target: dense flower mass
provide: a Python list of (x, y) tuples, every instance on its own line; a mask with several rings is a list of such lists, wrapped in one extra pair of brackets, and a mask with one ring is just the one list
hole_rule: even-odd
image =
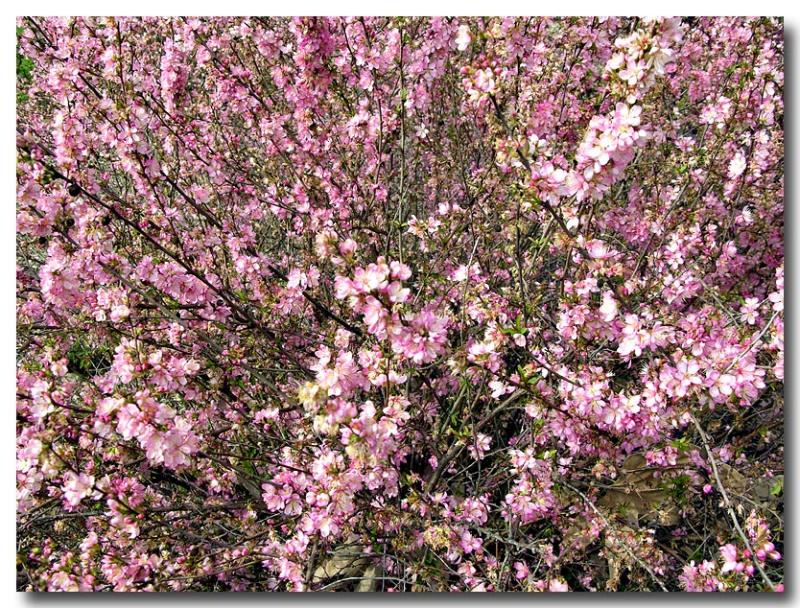
[(783, 378), (784, 344), (783, 23), (774, 18), (19, 18), (17, 24), (17, 421), (18, 589), (72, 591), (290, 590), (459, 591), (779, 591), (783, 589)]

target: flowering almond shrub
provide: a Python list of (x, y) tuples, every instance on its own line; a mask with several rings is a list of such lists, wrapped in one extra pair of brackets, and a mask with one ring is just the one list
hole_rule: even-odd
[(273, 591), (781, 591), (783, 587), (783, 23), (774, 18), (20, 18), (17, 22), (17, 424), (18, 586), (21, 591)]

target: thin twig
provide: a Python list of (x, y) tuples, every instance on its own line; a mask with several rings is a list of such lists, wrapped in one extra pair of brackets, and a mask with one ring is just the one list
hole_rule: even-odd
[[(664, 592), (668, 592), (668, 590), (661, 581), (649, 565), (636, 555), (632, 549), (624, 542), (620, 540), (620, 543), (631, 558), (641, 567), (646, 570), (654, 581)], [(606, 517), (600, 512), (591, 500), (582, 492), (567, 482), (561, 482), (567, 487), (580, 496), (584, 501), (603, 521), (606, 527), (613, 529), (613, 527)]]
[[(717, 464), (711, 450), (704, 430), (696, 418), (692, 415), (690, 415), (703, 443), (711, 465), (717, 487), (723, 499), (726, 510), (732, 521), (736, 530), (746, 547), (754, 558), (756, 557), (752, 547), (740, 524), (719, 474)], [(774, 593), (776, 590), (774, 585), (757, 559), (753, 560), (763, 579)]]

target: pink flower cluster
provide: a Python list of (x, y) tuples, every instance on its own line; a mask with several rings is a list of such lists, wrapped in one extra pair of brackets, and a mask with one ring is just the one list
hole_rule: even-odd
[[(719, 557), (717, 561), (705, 561), (698, 565), (693, 561), (684, 567), (680, 580), (684, 590), (694, 592), (711, 591), (711, 592), (755, 590), (753, 585), (760, 585), (755, 562), (761, 564), (763, 569), (770, 562), (779, 562), (782, 557), (770, 540), (770, 530), (764, 519), (752, 512), (746, 522), (746, 534), (755, 554), (748, 548), (742, 548), (741, 543), (727, 543), (719, 547)], [(774, 591), (783, 592), (783, 584), (774, 585)]]

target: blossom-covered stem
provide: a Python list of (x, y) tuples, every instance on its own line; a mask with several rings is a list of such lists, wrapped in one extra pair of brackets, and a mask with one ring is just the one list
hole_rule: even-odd
[[(747, 536), (741, 526), (739, 521), (720, 476), (716, 460), (710, 447), (708, 441), (706, 434), (699, 422), (693, 415), (691, 419), (697, 430), (702, 442), (713, 471), (716, 486), (719, 491), (724, 503), (727, 512), (740, 538), (751, 554), (755, 554)], [(776, 591), (775, 586), (765, 571), (759, 560), (755, 560), (755, 564), (762, 578), (772, 592)]]

